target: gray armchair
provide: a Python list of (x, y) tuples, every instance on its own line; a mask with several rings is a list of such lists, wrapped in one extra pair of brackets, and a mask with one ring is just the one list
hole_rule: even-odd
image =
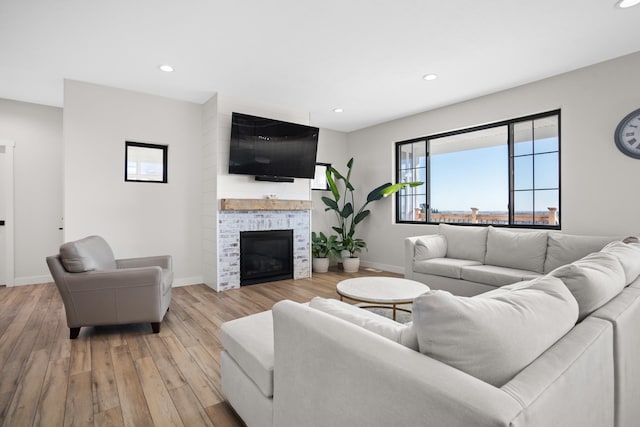
[(76, 339), (82, 326), (94, 326), (150, 322), (154, 333), (160, 332), (160, 324), (169, 307), (173, 278), (171, 256), (162, 256), (122, 259), (116, 260), (110, 247), (104, 239), (98, 236), (91, 236), (80, 240), (63, 244), (58, 255), (46, 257), (47, 263), (63, 301), (71, 339)]

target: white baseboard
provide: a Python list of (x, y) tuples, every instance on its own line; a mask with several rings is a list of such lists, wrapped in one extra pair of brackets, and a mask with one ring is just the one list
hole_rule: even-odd
[(16, 277), (12, 286), (18, 286), (38, 284), (49, 283), (53, 282), (53, 279), (51, 275), (44, 275), (40, 276), (34, 276)]
[(172, 287), (179, 287), (199, 284), (203, 284), (204, 282), (204, 277), (202, 276), (192, 276), (194, 277), (178, 278), (174, 278), (173, 284)]
[(400, 274), (404, 274), (404, 267), (400, 266), (390, 265), (372, 262), (366, 261), (361, 259), (361, 268), (373, 268), (373, 269), (396, 273)]

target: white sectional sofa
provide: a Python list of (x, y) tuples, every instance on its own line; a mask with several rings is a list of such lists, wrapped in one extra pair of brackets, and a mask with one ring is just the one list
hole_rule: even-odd
[(430, 288), (447, 290), (457, 295), (470, 296), (476, 295), (516, 281), (529, 280), (546, 274), (558, 267), (572, 262), (590, 253), (598, 251), (617, 238), (606, 236), (592, 236), (572, 235), (550, 231), (515, 231), (492, 227), (462, 226), (440, 224), (437, 234), (412, 237), (405, 239), (405, 277), (427, 284)]
[(222, 325), (222, 392), (248, 426), (445, 426), (634, 427), (640, 419), (640, 331), (640, 245), (617, 242), (597, 252), (528, 281), (521, 281), (472, 297), (457, 296), (442, 290), (430, 291), (414, 300), (413, 323), (404, 325), (339, 301), (316, 298), (306, 305), (282, 300), (272, 310), (228, 322)]

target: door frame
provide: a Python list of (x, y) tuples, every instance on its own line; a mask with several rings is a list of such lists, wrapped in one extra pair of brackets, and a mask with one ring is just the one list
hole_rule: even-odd
[(6, 158), (4, 176), (0, 177), (0, 183), (4, 183), (5, 189), (5, 196), (7, 200), (5, 201), (6, 211), (4, 216), (5, 220), (5, 249), (6, 257), (5, 261), (6, 287), (14, 286), (15, 282), (14, 259), (14, 154), (15, 142), (10, 140), (0, 139), (0, 145), (5, 147), (5, 153), (3, 154)]

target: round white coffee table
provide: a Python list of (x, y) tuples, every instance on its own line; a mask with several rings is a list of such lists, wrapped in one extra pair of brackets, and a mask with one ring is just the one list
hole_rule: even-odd
[(393, 312), (393, 320), (396, 320), (396, 310), (410, 312), (410, 310), (402, 308), (397, 308), (398, 304), (405, 304), (412, 303), (416, 297), (430, 290), (428, 286), (419, 282), (402, 278), (372, 276), (374, 277), (362, 277), (347, 279), (340, 282), (336, 285), (336, 290), (339, 295), (341, 301), (346, 298), (359, 302), (377, 305), (367, 305), (366, 307), (392, 308)]

